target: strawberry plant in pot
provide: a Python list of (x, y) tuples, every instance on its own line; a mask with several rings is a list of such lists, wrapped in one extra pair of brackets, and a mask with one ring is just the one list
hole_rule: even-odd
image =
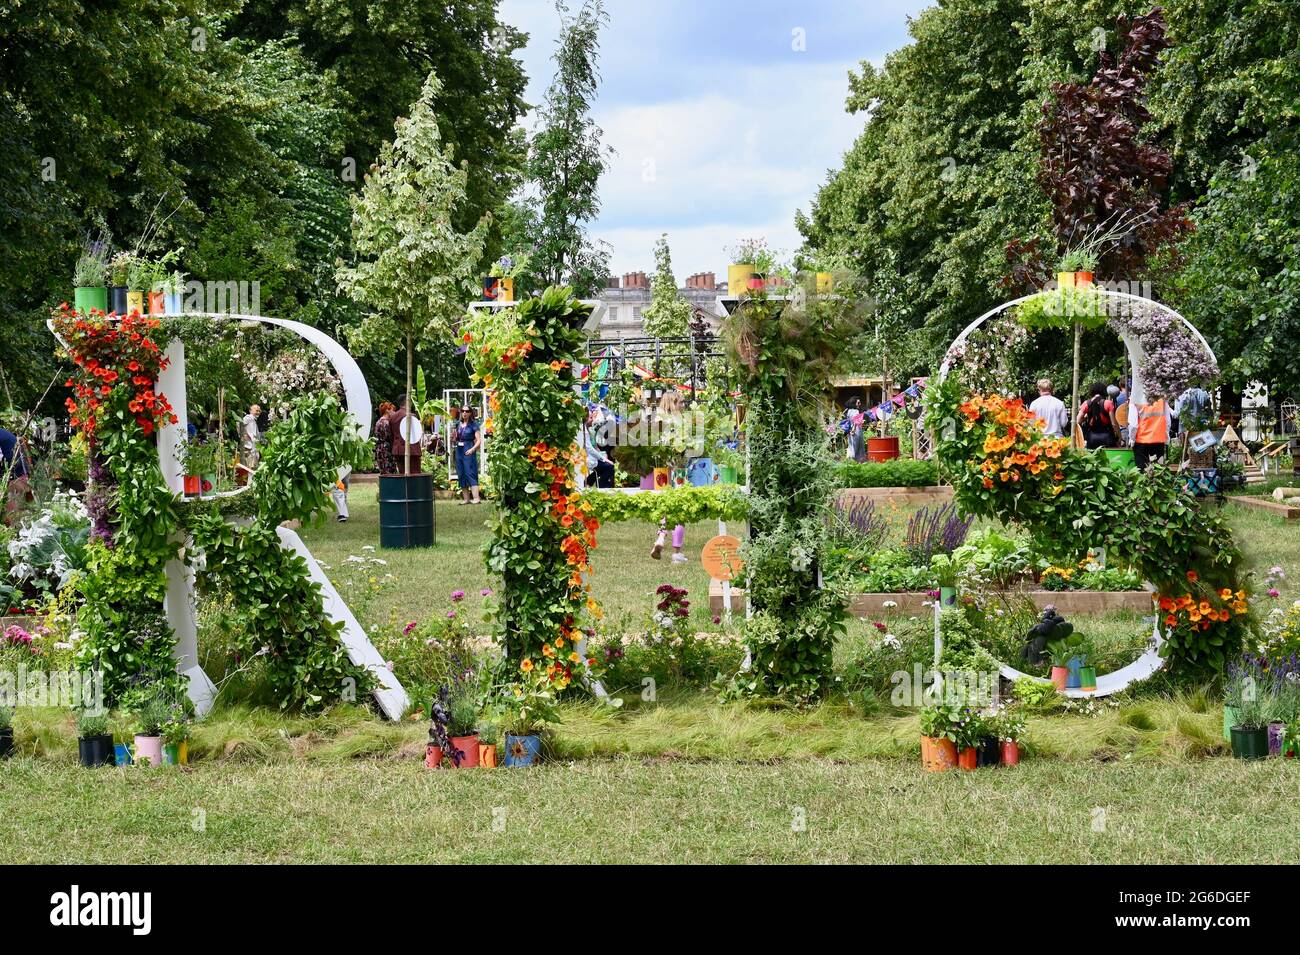
[(956, 745), (957, 735), (956, 727), (960, 714), (960, 707), (941, 703), (921, 709), (920, 720), (923, 767), (928, 771), (945, 771), (956, 766), (958, 757)]
[(106, 765), (113, 765), (115, 761), (114, 743), (109, 728), (108, 715), (100, 710), (84, 709), (77, 714), (78, 750), (81, 765), (90, 768)]

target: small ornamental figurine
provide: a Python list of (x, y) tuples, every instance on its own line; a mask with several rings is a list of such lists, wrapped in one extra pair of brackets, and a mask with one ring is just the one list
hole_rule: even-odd
[(1066, 637), (1073, 631), (1073, 627), (1057, 611), (1055, 605), (1049, 605), (1044, 609), (1040, 621), (1029, 630), (1026, 645), (1022, 651), (1021, 659), (1031, 666), (1038, 666), (1046, 663), (1049, 658), (1047, 647), (1049, 642)]

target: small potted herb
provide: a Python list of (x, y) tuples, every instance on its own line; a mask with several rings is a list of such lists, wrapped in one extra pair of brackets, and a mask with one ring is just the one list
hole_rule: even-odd
[(109, 297), (110, 311), (120, 316), (125, 316), (128, 311), (128, 284), (131, 268), (135, 258), (134, 254), (123, 250), (111, 258), (109, 265)]
[(979, 711), (967, 706), (960, 708), (954, 727), (955, 744), (958, 752), (958, 766), (964, 771), (973, 771), (979, 767), (979, 747), (988, 735), (986, 721)]
[(109, 730), (107, 714), (101, 710), (83, 709), (77, 714), (78, 745), (80, 764), (86, 768), (115, 764), (115, 755), (113, 738)]
[(931, 557), (931, 569), (937, 581), (939, 589), (941, 606), (945, 608), (955, 607), (957, 598), (957, 585), (962, 564), (954, 555), (946, 553), (937, 553)]
[(183, 716), (177, 715), (170, 718), (162, 728), (163, 746), (163, 762), (167, 765), (188, 765), (188, 743), (191, 733), (190, 724)]
[(13, 751), (14, 739), (12, 723), (14, 715), (14, 708), (0, 704), (0, 758), (8, 758)]
[(1062, 287), (1091, 284), (1098, 265), (1098, 258), (1095, 252), (1089, 249), (1075, 249), (1066, 252), (1058, 264), (1058, 285)]
[(152, 695), (143, 695), (129, 708), (135, 720), (134, 751), (134, 762), (144, 765), (155, 767), (163, 764), (163, 732), (171, 716), (171, 710), (162, 698)]
[(174, 270), (166, 276), (161, 285), (161, 290), (164, 296), (164, 311), (166, 315), (171, 316), (182, 315), (184, 310), (183, 306), (184, 294), (187, 282), (186, 274), (179, 270)]
[(470, 684), (458, 682), (452, 690), (449, 702), (447, 731), (453, 748), (450, 753), (454, 767), (460, 768), (474, 768), (478, 766), (479, 745), (477, 732), (480, 710), (476, 697), (477, 689)]
[(84, 317), (88, 315), (92, 309), (107, 313), (108, 309), (108, 289), (106, 283), (108, 268), (107, 245), (102, 239), (89, 242), (79, 257), (74, 268), (74, 304), (77, 312)]
[(497, 721), (489, 717), (480, 720), (477, 731), (478, 741), (479, 765), (484, 768), (495, 768), (498, 764), (498, 745), (500, 738), (500, 727)]
[(519, 682), (506, 686), (503, 696), (503, 724), (505, 745), (504, 763), (505, 767), (525, 767), (534, 765), (538, 761), (542, 747), (541, 731), (548, 725), (559, 721), (555, 695), (546, 678), (529, 660), (525, 660)]
[(1000, 764), (1006, 766), (1018, 765), (1021, 755), (1020, 742), (1024, 735), (1026, 724), (1025, 717), (1017, 706), (1004, 706), (996, 716), (995, 729), (1000, 745)]
[(1047, 644), (1046, 649), (1051, 661), (1051, 682), (1060, 690), (1077, 687), (1078, 683), (1072, 663), (1082, 642), (1082, 637), (1073, 633), (1073, 625), (1065, 621), (1055, 624), (1051, 634), (1052, 638)]
[(922, 760), (923, 766), (927, 771), (936, 772), (946, 771), (957, 765), (956, 730), (957, 713), (953, 707), (941, 703), (921, 709), (920, 717)]
[(1267, 727), (1271, 705), (1266, 681), (1267, 677), (1257, 662), (1248, 661), (1231, 668), (1229, 675), (1230, 692), (1237, 701), (1236, 721), (1231, 728), (1231, 745), (1234, 756), (1244, 759), (1264, 759), (1268, 753)]
[(137, 313), (142, 315), (146, 313), (146, 296), (152, 284), (155, 274), (154, 265), (142, 256), (136, 254), (131, 256), (126, 273), (127, 299), (127, 313)]

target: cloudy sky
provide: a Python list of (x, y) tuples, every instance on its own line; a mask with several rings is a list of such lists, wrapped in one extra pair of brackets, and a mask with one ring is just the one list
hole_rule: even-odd
[[(599, 61), (603, 80), (594, 116), (616, 154), (601, 184), (602, 212), (592, 231), (613, 246), (613, 274), (653, 269), (652, 244), (662, 231), (668, 234), (678, 281), (699, 270), (725, 274), (726, 249), (742, 237), (766, 237), (770, 246), (791, 253), (801, 244), (792, 220), (796, 209), (805, 208), (861, 129), (863, 119), (844, 112), (848, 71), (864, 59), (880, 64), (887, 53), (907, 43), (907, 18), (930, 4), (924, 0), (802, 0), (606, 0), (611, 20), (603, 36)], [(553, 71), (552, 55), (559, 22), (552, 0), (502, 0), (500, 17), (531, 35), (522, 57), (530, 78), (529, 102), (540, 103)]]

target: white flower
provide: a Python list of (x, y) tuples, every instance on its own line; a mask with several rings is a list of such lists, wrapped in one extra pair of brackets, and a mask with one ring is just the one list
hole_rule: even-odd
[(897, 602), (892, 600), (885, 600), (882, 604), (882, 609), (892, 609), (898, 606)]

